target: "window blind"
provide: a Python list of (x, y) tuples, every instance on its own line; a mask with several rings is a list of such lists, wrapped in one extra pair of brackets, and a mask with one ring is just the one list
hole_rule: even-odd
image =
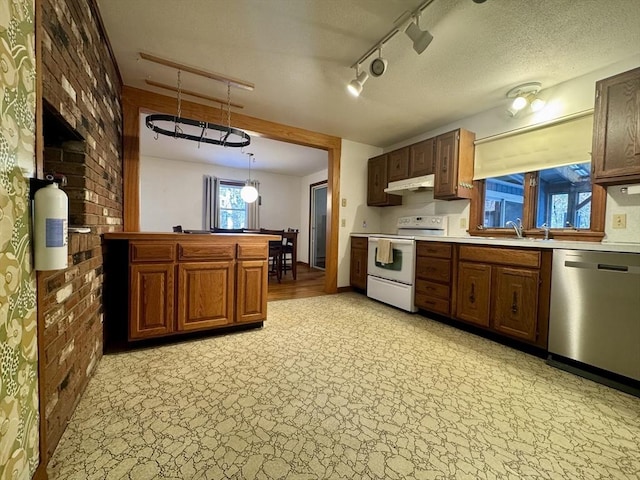
[(591, 161), (593, 121), (593, 113), (547, 125), (519, 133), (517, 132), (494, 139), (490, 138), (476, 142), (474, 168), (474, 180), (557, 167), (577, 163), (582, 163)]

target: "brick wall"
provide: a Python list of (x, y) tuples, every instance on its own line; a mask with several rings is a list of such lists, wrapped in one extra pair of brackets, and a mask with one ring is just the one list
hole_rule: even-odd
[[(103, 330), (102, 323), (102, 288), (103, 266), (100, 233), (122, 230), (122, 110), (120, 98), (121, 83), (108, 49), (98, 16), (95, 0), (42, 0), (42, 62), (43, 98), (83, 140), (45, 145), (44, 171), (65, 175), (69, 183), (63, 188), (69, 197), (69, 224), (90, 227), (91, 234), (69, 234), (69, 266), (65, 271), (42, 272), (38, 273), (38, 315), (44, 348), (40, 353), (46, 363), (44, 375), (45, 434), (48, 456), (53, 452), (82, 394), (102, 355)], [(45, 140), (49, 143), (45, 121)]]

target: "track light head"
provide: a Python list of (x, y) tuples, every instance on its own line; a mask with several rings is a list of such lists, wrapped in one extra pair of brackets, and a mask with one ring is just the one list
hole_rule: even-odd
[(423, 31), (420, 28), (416, 23), (410, 22), (406, 28), (405, 32), (413, 42), (413, 47), (416, 52), (420, 54), (427, 48), (433, 39), (433, 36), (427, 30)]
[(368, 80), (369, 76), (366, 71), (360, 72), (358, 74), (358, 70), (356, 67), (356, 78), (354, 79), (348, 84), (347, 89), (351, 95), (357, 97), (361, 94), (364, 83)]
[(541, 84), (538, 82), (530, 82), (513, 88), (507, 92), (507, 98), (514, 99), (507, 110), (510, 115), (514, 117), (522, 110), (529, 106), (534, 113), (542, 109), (545, 105), (545, 101), (536, 97), (541, 88)]

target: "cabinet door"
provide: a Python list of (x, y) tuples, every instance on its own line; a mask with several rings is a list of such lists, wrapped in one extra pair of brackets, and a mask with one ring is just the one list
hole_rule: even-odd
[(383, 191), (388, 185), (387, 160), (387, 155), (383, 155), (369, 159), (368, 164), (367, 204), (369, 206), (379, 206), (398, 205), (402, 203), (402, 197), (398, 195), (389, 195)]
[(179, 331), (186, 331), (204, 329), (228, 324), (233, 322), (234, 276), (234, 260), (227, 261), (200, 263), (183, 263), (178, 265), (178, 306), (177, 325)]
[(409, 178), (431, 174), (435, 173), (435, 138), (431, 138), (410, 146), (409, 163)]
[(268, 260), (245, 260), (238, 262), (237, 267), (238, 276), (237, 281), (236, 322), (254, 322), (266, 320), (267, 304)]
[(171, 264), (135, 264), (130, 267), (129, 340), (148, 338), (169, 334), (174, 330), (174, 278), (175, 266)]
[(409, 148), (405, 147), (388, 153), (388, 181), (397, 181), (409, 178)]
[(640, 182), (640, 67), (628, 72), (600, 81), (596, 83), (596, 102), (594, 116), (594, 139), (592, 165), (592, 169), (596, 183), (610, 184), (629, 182)]
[(539, 272), (534, 270), (518, 269), (502, 267), (495, 267), (495, 281), (493, 299), (493, 328), (501, 333), (531, 341), (535, 340), (537, 328), (538, 300)]
[(434, 198), (442, 198), (455, 197), (457, 193), (458, 131), (454, 131), (438, 136), (436, 140), (436, 164)]
[(460, 262), (458, 274), (457, 311), (457, 317), (463, 320), (486, 327), (489, 327), (491, 272), (491, 266), (484, 264), (477, 264), (464, 262)]
[(367, 282), (367, 272), (368, 250), (360, 248), (356, 248), (352, 247), (351, 250), (350, 273), (350, 285), (359, 289), (366, 290)]

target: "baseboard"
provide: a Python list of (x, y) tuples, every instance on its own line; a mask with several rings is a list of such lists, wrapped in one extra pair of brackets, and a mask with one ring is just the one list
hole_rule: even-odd
[(337, 289), (337, 293), (340, 293), (351, 292), (355, 290), (350, 286), (347, 286), (345, 287), (338, 287)]

